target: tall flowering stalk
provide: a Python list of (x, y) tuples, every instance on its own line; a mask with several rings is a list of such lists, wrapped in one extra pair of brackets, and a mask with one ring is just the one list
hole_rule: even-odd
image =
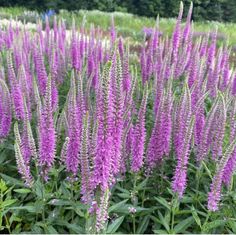
[(32, 187), (33, 183), (33, 180), (30, 172), (30, 168), (26, 161), (24, 159), (22, 155), (22, 144), (20, 135), (18, 127), (18, 123), (16, 122), (14, 126), (14, 131), (16, 140), (15, 141), (14, 147), (15, 151), (15, 154), (17, 165), (18, 170), (20, 174), (24, 180), (27, 187)]
[(91, 201), (91, 193), (90, 174), (90, 166), (88, 150), (89, 142), (89, 116), (88, 111), (85, 116), (83, 118), (83, 125), (82, 129), (81, 146), (80, 156), (81, 172), (81, 187), (82, 201), (86, 203), (92, 202)]
[(108, 207), (110, 195), (110, 193), (108, 189), (107, 190), (101, 193), (100, 198), (99, 206), (96, 211), (96, 230), (94, 230), (98, 233), (101, 232), (104, 227), (106, 222), (108, 218)]
[(190, 148), (191, 144), (193, 130), (195, 119), (194, 115), (187, 124), (187, 127), (186, 132), (184, 136), (183, 142), (184, 142), (182, 150), (180, 153), (180, 157), (177, 160), (177, 165), (175, 170), (174, 179), (173, 177), (172, 187), (173, 191), (177, 193), (180, 198), (182, 197), (186, 187), (187, 177), (187, 168), (188, 160), (190, 152)]
[(225, 166), (222, 178), (223, 183), (229, 187), (231, 180), (231, 179), (236, 168), (236, 150), (234, 150), (229, 159), (227, 162), (226, 166)]
[(0, 139), (3, 138), (4, 138), (8, 135), (10, 131), (12, 115), (11, 104), (11, 100), (9, 91), (7, 86), (5, 82), (1, 79), (0, 80)]
[(18, 78), (16, 78), (12, 61), (12, 57), (10, 53), (9, 52), (7, 56), (8, 72), (8, 77), (11, 87), (11, 94), (13, 102), (14, 108), (15, 116), (18, 120), (22, 120), (24, 117), (24, 111), (23, 96), (22, 89), (21, 91), (20, 86)]
[[(236, 168), (236, 150), (234, 150), (234, 151), (230, 157), (225, 167), (223, 175), (223, 182), (228, 186), (230, 185), (231, 179), (234, 172)], [(228, 111), (230, 111), (229, 114), (229, 121), (228, 119), (230, 126), (230, 134), (229, 141), (232, 142), (233, 142), (236, 136), (236, 121), (235, 123), (236, 115), (236, 102), (235, 97), (230, 104), (231, 104)]]
[(211, 136), (212, 124), (214, 120), (214, 116), (218, 108), (219, 102), (219, 95), (214, 102), (207, 116), (202, 135), (202, 137), (197, 149), (197, 161), (200, 162), (205, 159), (207, 155), (209, 152), (209, 148), (211, 143), (210, 136)]
[(191, 20), (193, 7), (193, 3), (191, 1), (190, 5), (186, 21), (185, 27), (183, 31), (183, 43), (186, 43), (189, 37), (191, 29)]
[(131, 148), (131, 156), (132, 154), (131, 163), (131, 170), (134, 172), (138, 172), (141, 168), (143, 164), (144, 153), (145, 143), (146, 134), (145, 121), (146, 108), (148, 96), (148, 88), (147, 83), (144, 88), (144, 91), (142, 100), (137, 119), (137, 121), (134, 127)]
[(125, 92), (129, 92), (131, 88), (131, 80), (129, 70), (129, 55), (124, 55), (122, 71), (123, 71), (123, 88)]
[(54, 161), (55, 154), (56, 140), (56, 136), (53, 119), (53, 115), (51, 97), (51, 80), (50, 75), (48, 78), (45, 98), (42, 108), (41, 106), (39, 121), (39, 165), (41, 168), (41, 173), (44, 179), (48, 181), (48, 172), (52, 166)]
[[(181, 98), (179, 106), (176, 113), (177, 117), (175, 126), (177, 134), (175, 141), (175, 147), (177, 163), (173, 179), (172, 186), (173, 191), (177, 193), (179, 197), (182, 197), (186, 187), (187, 175), (187, 167), (192, 137), (195, 119), (195, 116), (192, 116), (191, 105), (191, 96), (190, 91), (186, 83), (185, 85), (184, 92)], [(184, 109), (186, 113), (183, 113), (183, 109)]]
[(181, 36), (181, 23), (183, 12), (183, 4), (184, 3), (180, 2), (180, 8), (178, 17), (176, 23), (172, 38), (172, 49), (173, 47), (172, 55), (173, 63), (175, 64), (177, 62), (178, 56), (178, 52), (180, 44), (182, 34)]
[(112, 172), (115, 176), (119, 171), (120, 169), (121, 153), (121, 147), (122, 129), (124, 124), (123, 121), (123, 116), (124, 98), (123, 94), (122, 77), (122, 70), (120, 58), (118, 54), (116, 56), (116, 60), (114, 64), (114, 70), (111, 75), (112, 77), (112, 84), (113, 112), (112, 118), (113, 120), (113, 125), (114, 125), (112, 133), (113, 143), (112, 164)]
[(23, 121), (23, 125), (22, 142), (22, 154), (24, 159), (27, 164), (29, 164), (31, 159), (31, 156), (34, 156), (35, 160), (37, 158), (37, 154), (35, 142), (33, 136), (31, 127), (30, 123), (29, 114), (25, 98), (24, 100), (24, 104), (25, 116)]
[(220, 158), (222, 154), (222, 148), (225, 131), (226, 122), (227, 114), (227, 110), (225, 102), (223, 95), (220, 95), (220, 99), (218, 108), (214, 116), (214, 118), (211, 129), (211, 146), (212, 158), (215, 159)]
[(112, 119), (111, 86), (110, 76), (111, 62), (107, 62), (104, 68), (103, 74), (100, 82), (99, 91), (97, 99), (97, 113), (98, 129), (97, 138), (96, 151), (94, 161), (94, 165), (92, 181), (93, 187), (95, 188), (99, 186), (102, 190), (102, 191), (106, 191), (109, 186), (110, 182), (109, 183), (111, 172), (111, 168), (112, 146)]
[(72, 173), (74, 178), (77, 174), (79, 161), (79, 155), (80, 139), (79, 122), (77, 106), (76, 91), (76, 87), (75, 82), (74, 75), (72, 72), (71, 81), (71, 85), (68, 104), (68, 134), (69, 140), (66, 157), (66, 167), (67, 171)]
[(52, 83), (52, 104), (53, 110), (56, 110), (58, 105), (58, 92), (56, 84), (57, 78), (58, 76), (59, 78), (58, 71), (58, 67), (57, 54), (56, 50), (53, 47), (52, 55), (53, 53), (52, 58), (50, 62), (50, 67)]
[(46, 94), (47, 78), (47, 74), (44, 62), (42, 47), (40, 43), (38, 44), (40, 45), (35, 45), (34, 54), (34, 59), (35, 69), (37, 77), (37, 79), (39, 86), (39, 90), (41, 95), (45, 95)]
[[(30, 82), (26, 72), (23, 64), (19, 66), (17, 77), (19, 82), (23, 97), (23, 101), (25, 99), (27, 106), (29, 119), (31, 116), (31, 106), (30, 93), (31, 95), (30, 86)], [(25, 115), (26, 115), (25, 113), (24, 117), (25, 119)]]
[(163, 158), (164, 155), (168, 156), (170, 151), (171, 138), (172, 118), (171, 116), (173, 103), (172, 96), (172, 83), (171, 78), (168, 84), (167, 89), (164, 90), (161, 97), (160, 102), (158, 109), (154, 126), (148, 146), (147, 153), (147, 164), (150, 169), (154, 167), (157, 163), (160, 163)]
[(236, 140), (234, 140), (228, 147), (220, 160), (219, 164), (217, 166), (216, 172), (213, 178), (211, 186), (211, 189), (208, 195), (208, 210), (213, 211), (215, 211), (219, 209), (218, 205), (220, 201), (221, 197), (221, 190), (223, 178), (224, 171), (227, 164), (232, 154), (235, 150), (236, 144)]
[(209, 48), (208, 47), (207, 54), (207, 62), (209, 66), (210, 66), (214, 59), (215, 54), (216, 52), (216, 48), (217, 38), (218, 28), (216, 27), (212, 37), (212, 41)]
[(175, 151), (177, 159), (181, 158), (182, 153), (184, 145), (184, 143), (183, 141), (186, 131), (187, 128), (186, 123), (188, 123), (190, 119), (191, 115), (191, 98), (190, 91), (187, 84), (184, 85), (184, 90), (180, 98), (180, 100), (178, 105), (176, 108), (176, 112), (173, 114), (175, 115), (174, 118), (174, 143)]

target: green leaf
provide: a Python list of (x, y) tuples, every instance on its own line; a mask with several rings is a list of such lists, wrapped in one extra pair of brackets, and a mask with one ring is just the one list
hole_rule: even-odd
[(0, 183), (0, 191), (4, 193), (6, 191), (7, 191), (8, 188), (7, 187), (5, 181), (4, 182), (1, 178)]
[(168, 233), (170, 229), (169, 224), (168, 224), (163, 216), (159, 210), (158, 212), (159, 218), (161, 223), (165, 228)]
[(13, 214), (12, 214), (9, 221), (11, 225), (13, 222), (21, 222), (22, 220), (22, 219)]
[(3, 201), (0, 205), (0, 208), (4, 208), (9, 206), (13, 204), (18, 200), (15, 199), (11, 199)]
[(153, 230), (154, 234), (166, 234), (166, 230)]
[(35, 192), (38, 197), (38, 198), (43, 199), (44, 195), (44, 185), (38, 180), (37, 182), (36, 180), (34, 187), (35, 185)]
[(83, 233), (84, 233), (84, 232), (83, 228), (79, 226), (76, 224), (67, 224), (67, 227), (73, 231), (77, 233), (81, 233), (79, 234)]
[(207, 173), (211, 180), (213, 179), (211, 172), (207, 166), (204, 161), (202, 161), (202, 165), (203, 165)]
[(175, 234), (176, 233), (184, 233), (186, 229), (192, 225), (194, 221), (194, 219), (191, 215), (191, 217), (189, 217), (186, 219), (182, 221), (174, 227)]
[(115, 189), (116, 189), (123, 193), (130, 194), (130, 190), (129, 192), (128, 190), (121, 187), (117, 185), (116, 187), (115, 185)]
[(202, 224), (201, 226), (201, 221), (193, 205), (192, 207), (192, 211), (191, 209), (193, 217), (198, 226), (201, 228)]
[(3, 216), (0, 210), (0, 232), (2, 228), (2, 222)]
[(43, 233), (43, 231), (41, 227), (36, 224), (35, 224), (32, 229), (32, 233), (41, 234)]
[(138, 191), (143, 190), (146, 185), (148, 181), (148, 178), (146, 178), (146, 179), (142, 181), (139, 185), (137, 185), (135, 189)]
[(155, 197), (155, 198), (158, 202), (169, 210), (171, 210), (169, 203), (163, 198), (161, 197), (156, 198), (158, 197)]
[(3, 179), (7, 182), (11, 183), (12, 185), (23, 186), (24, 187), (25, 186), (23, 182), (14, 178), (11, 177), (7, 175), (0, 173), (2, 174), (0, 174)]
[(46, 204), (52, 205), (59, 206), (71, 205), (71, 202), (66, 200), (57, 199), (53, 199), (51, 200)]
[(129, 199), (126, 199), (112, 206), (108, 209), (108, 213), (114, 212), (118, 211), (116, 210), (118, 209), (124, 205), (128, 200)]
[(12, 207), (9, 209), (14, 210), (26, 210), (31, 213), (35, 213), (36, 211), (35, 207), (33, 206), (21, 206), (17, 207)]
[(153, 211), (154, 208), (146, 208), (137, 206), (133, 207), (136, 209), (136, 213), (146, 211)]
[(130, 199), (131, 197), (130, 192), (129, 194), (125, 193), (119, 193), (116, 195), (123, 199)]
[(187, 204), (188, 203), (192, 203), (193, 202), (193, 198), (191, 197), (184, 196), (181, 200), (181, 203), (186, 203)]
[(26, 194), (31, 192), (31, 190), (29, 189), (16, 189), (12, 191), (22, 194)]
[(136, 232), (138, 234), (144, 234), (144, 233), (148, 226), (150, 219), (150, 218), (148, 215), (144, 217), (145, 218), (140, 217), (141, 221), (141, 224), (140, 222)]
[(236, 234), (236, 222), (234, 221), (229, 221), (228, 223), (234, 234), (235, 232)]
[(70, 192), (67, 188), (65, 183), (64, 181), (61, 185), (60, 190), (65, 197), (70, 197), (71, 193)]
[(49, 234), (58, 234), (58, 233), (54, 227), (50, 225), (51, 226), (45, 227), (45, 232)]
[(106, 233), (111, 234), (115, 233), (122, 223), (125, 217), (123, 216), (122, 216), (118, 218), (111, 223), (108, 227)]
[(201, 229), (205, 232), (207, 232), (211, 230), (212, 229), (216, 228), (220, 226), (224, 226), (226, 222), (225, 220), (216, 220), (209, 223), (207, 223), (203, 225), (203, 229)]

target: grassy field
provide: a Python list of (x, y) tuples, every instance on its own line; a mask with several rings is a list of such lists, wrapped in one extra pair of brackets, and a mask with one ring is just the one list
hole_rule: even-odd
[[(143, 31), (144, 27), (149, 28), (154, 27), (157, 21), (153, 18), (142, 17), (127, 13), (117, 12), (111, 13), (103, 12), (95, 10), (91, 11), (81, 10), (79, 11), (69, 12), (65, 10), (61, 10), (57, 17), (65, 19), (68, 28), (72, 23), (72, 19), (74, 18), (77, 24), (85, 19), (85, 25), (88, 29), (91, 24), (101, 27), (104, 30), (108, 30), (110, 26), (111, 22), (111, 15), (113, 14), (117, 32), (124, 37), (128, 37), (135, 41), (141, 41), (143, 38)], [(194, 22), (194, 31), (197, 33), (195, 34), (211, 32), (217, 27), (218, 29), (220, 40), (223, 43), (228, 41), (233, 48), (236, 44), (236, 24), (232, 23), (223, 23), (212, 21), (206, 21), (204, 22)], [(6, 18), (8, 19), (13, 18), (17, 18), (23, 21), (36, 23), (37, 19), (41, 19), (43, 17), (35, 12), (28, 11), (23, 8), (17, 8), (0, 8), (0, 19)], [(175, 24), (175, 19), (171, 18), (168, 19), (162, 18), (159, 21), (160, 27), (160, 31), (165, 35), (171, 35), (171, 33)], [(50, 21), (53, 21), (52, 16)]]

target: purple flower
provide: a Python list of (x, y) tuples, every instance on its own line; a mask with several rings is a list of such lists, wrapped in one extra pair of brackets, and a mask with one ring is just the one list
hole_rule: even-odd
[[(221, 198), (221, 190), (223, 178), (223, 174), (225, 173), (227, 173), (228, 168), (225, 167), (227, 167), (227, 164), (233, 152), (235, 151), (236, 141), (234, 140), (228, 147), (225, 152), (220, 161), (217, 167), (216, 172), (213, 178), (211, 186), (211, 189), (208, 195), (208, 210), (213, 211), (219, 210), (218, 209), (218, 205)], [(226, 168), (226, 172), (225, 171)]]
[(160, 163), (163, 158), (164, 155), (168, 156), (170, 151), (171, 137), (172, 119), (171, 121), (172, 105), (172, 94), (171, 87), (169, 84), (167, 89), (163, 91), (156, 116), (155, 124), (153, 129), (147, 151), (147, 164), (150, 169), (152, 169), (156, 164)]
[(185, 84), (183, 93), (180, 98), (179, 104), (176, 108), (176, 110), (174, 114), (175, 115), (174, 131), (174, 144), (176, 156), (177, 159), (180, 159), (181, 157), (184, 146), (184, 142), (183, 142), (185, 135), (187, 127), (186, 124), (187, 123), (189, 122), (191, 115), (191, 98), (189, 89), (187, 85), (188, 84)]
[(197, 161), (200, 162), (206, 157), (209, 151), (211, 145), (212, 137), (212, 126), (214, 122), (215, 113), (219, 107), (219, 95), (214, 102), (207, 116), (203, 130), (202, 136), (197, 149)]
[(112, 134), (113, 142), (112, 153), (112, 157), (111, 161), (112, 161), (111, 167), (112, 173), (114, 176), (118, 173), (120, 169), (121, 153), (122, 129), (124, 124), (123, 121), (124, 96), (123, 93), (122, 74), (122, 70), (120, 58), (118, 52), (116, 56), (116, 54), (114, 54), (112, 67), (111, 74), (112, 90), (113, 112), (112, 117), (113, 127)]
[(223, 182), (228, 186), (230, 185), (231, 179), (233, 174), (236, 167), (236, 150), (234, 150), (234, 151), (227, 162), (226, 167), (225, 165), (224, 172), (222, 178)]
[(172, 53), (173, 63), (175, 64), (177, 62), (178, 58), (178, 52), (180, 44), (181, 38), (181, 23), (183, 12), (183, 4), (184, 3), (180, 2), (180, 8), (179, 13), (175, 27), (174, 31), (172, 35), (172, 51), (173, 49)]
[(81, 142), (80, 160), (81, 164), (81, 187), (82, 201), (86, 203), (90, 203), (91, 201), (91, 193), (90, 174), (90, 167), (88, 150), (89, 138), (89, 126), (88, 128), (89, 122), (89, 118), (88, 113), (84, 116), (83, 121), (82, 135)]
[(97, 137), (96, 152), (94, 160), (94, 165), (93, 176), (92, 180), (93, 188), (100, 186), (103, 191), (107, 190), (109, 186), (110, 182), (111, 170), (112, 145), (112, 111), (111, 88), (111, 83), (110, 74), (111, 62), (108, 62), (105, 66), (102, 77), (100, 83), (97, 100), (97, 112), (98, 130)]
[(79, 156), (80, 138), (81, 131), (80, 133), (79, 118), (77, 104), (76, 89), (74, 76), (72, 73), (71, 84), (71, 88), (69, 96), (68, 107), (68, 134), (69, 140), (67, 149), (66, 160), (66, 169), (67, 171), (72, 173), (74, 178), (77, 174), (79, 161), (78, 154)]
[(24, 118), (24, 108), (23, 99), (23, 95), (22, 91), (20, 87), (19, 81), (16, 77), (13, 66), (12, 62), (12, 58), (10, 52), (7, 57), (8, 73), (8, 77), (10, 82), (11, 88), (11, 94), (13, 102), (15, 114), (16, 118), (19, 120)]
[(22, 144), (18, 127), (18, 123), (16, 122), (14, 126), (14, 131), (16, 140), (14, 146), (15, 150), (15, 154), (17, 165), (18, 170), (25, 182), (25, 185), (28, 187), (32, 187), (33, 181), (30, 171), (30, 169), (29, 165), (24, 159), (22, 155)]
[(148, 94), (148, 89), (147, 85), (145, 85), (143, 97), (139, 111), (136, 124), (135, 125), (133, 130), (133, 134), (131, 151), (132, 155), (131, 166), (131, 170), (134, 172), (138, 172), (141, 168), (143, 164), (144, 151), (146, 134), (145, 123), (145, 119), (146, 109)]
[(180, 198), (182, 197), (186, 187), (187, 175), (187, 167), (190, 149), (193, 130), (194, 125), (195, 117), (190, 118), (192, 119), (187, 124), (187, 129), (183, 140), (184, 144), (183, 143), (183, 148), (180, 154), (175, 171), (175, 172), (172, 184), (172, 188), (174, 192), (178, 193), (178, 195)]
[(41, 95), (45, 95), (46, 91), (47, 81), (47, 74), (44, 63), (42, 48), (39, 42), (39, 46), (36, 46), (35, 44), (34, 55), (34, 59), (35, 69), (38, 81), (40, 93)]
[(54, 161), (55, 154), (56, 140), (56, 136), (53, 119), (53, 115), (51, 97), (51, 79), (49, 76), (48, 79), (46, 93), (44, 103), (42, 107), (40, 112), (39, 123), (39, 164), (41, 168), (41, 173), (45, 180), (49, 179), (48, 178), (48, 172), (52, 166)]
[(0, 80), (0, 139), (3, 138), (4, 138), (8, 135), (10, 131), (12, 115), (11, 106), (11, 100), (9, 91), (7, 86), (5, 82), (1, 79)]

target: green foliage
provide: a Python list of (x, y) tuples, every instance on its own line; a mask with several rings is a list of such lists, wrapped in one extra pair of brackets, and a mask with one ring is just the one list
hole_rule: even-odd
[[(132, 233), (140, 234), (147, 233), (166, 234), (189, 233), (235, 233), (236, 229), (236, 210), (235, 206), (236, 200), (236, 193), (235, 175), (230, 190), (223, 190), (224, 197), (219, 212), (209, 213), (206, 207), (207, 203), (207, 196), (212, 177), (209, 172), (215, 172), (214, 165), (207, 161), (198, 167), (195, 164), (194, 154), (192, 154), (190, 160), (188, 170), (188, 185), (183, 198), (179, 200), (170, 189), (170, 183), (173, 176), (173, 169), (175, 165), (175, 161), (172, 156), (164, 163), (161, 169), (156, 169), (151, 176), (146, 176), (144, 172), (134, 174), (127, 172), (123, 179), (119, 179), (116, 185), (112, 188), (108, 212), (109, 214), (109, 219), (103, 232), (108, 234), (121, 233), (129, 234)], [(17, 176), (17, 170), (9, 165), (8, 162), (14, 159), (14, 154), (9, 155), (9, 152), (3, 151), (4, 147), (3, 144), (0, 148), (0, 159), (3, 159), (2, 163), (7, 170), (1, 173), (0, 188), (0, 228), (2, 233), (78, 233), (80, 234), (87, 233), (93, 223), (94, 225), (93, 214), (89, 214), (89, 208), (80, 202), (80, 186), (78, 182), (72, 183), (68, 182), (65, 178), (63, 166), (55, 166), (50, 173), (50, 180), (47, 182), (43, 182), (38, 179), (35, 183), (32, 189), (25, 188), (22, 182)], [(9, 145), (9, 150), (11, 153), (12, 149)], [(9, 158), (4, 158), (6, 153)], [(161, 173), (165, 171), (165, 176)]]

